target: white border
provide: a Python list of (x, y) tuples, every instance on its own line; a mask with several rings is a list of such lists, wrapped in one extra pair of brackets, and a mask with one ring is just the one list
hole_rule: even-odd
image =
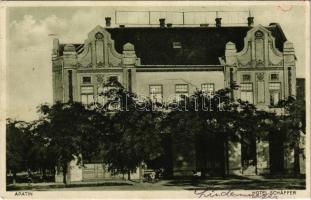
[[(248, 2), (240, 1), (227, 1), (223, 2), (209, 1), (183, 1), (179, 2), (165, 1), (158, 2), (154, 1), (122, 1), (118, 2), (114, 1), (107, 2), (89, 1), (73, 1), (69, 2), (59, 1), (54, 2), (50, 1), (33, 1), (25, 2), (16, 1), (12, 2), (0, 2), (0, 12), (1, 26), (0, 41), (1, 47), (0, 51), (1, 59), (0, 84), (0, 120), (1, 136), (0, 140), (1, 150), (0, 182), (1, 192), (0, 197), (7, 199), (24, 198), (14, 196), (14, 192), (5, 192), (5, 185), (5, 134), (6, 87), (6, 29), (6, 7), (20, 7), (31, 6), (29, 7), (41, 6), (45, 7), (52, 6), (132, 6), (186, 6), (235, 6), (239, 5), (244, 6), (264, 6), (287, 5), (301, 5), (306, 7), (306, 18), (307, 20), (306, 35), (306, 101), (307, 111), (311, 111), (310, 106), (310, 34), (310, 13), (309, 2), (299, 1), (281, 1), (277, 2), (267, 1), (262, 2), (252, 1)], [(169, 199), (180, 199), (197, 198), (193, 193), (193, 191), (119, 191), (104, 192), (98, 191), (94, 192), (86, 191), (74, 192), (70, 191), (66, 192), (47, 192), (33, 191), (32, 199), (51, 198), (63, 199), (67, 198), (80, 199), (98, 199), (96, 198), (105, 199), (125, 199), (129, 198), (134, 199), (158, 198)], [(310, 166), (307, 164), (310, 163), (310, 132), (311, 124), (307, 123), (306, 145), (307, 163), (306, 167), (307, 175), (307, 190), (297, 191), (297, 195), (293, 198), (310, 198)], [(310, 112), (307, 112), (307, 122), (310, 122)], [(244, 190), (238, 191), (234, 191), (244, 193)]]

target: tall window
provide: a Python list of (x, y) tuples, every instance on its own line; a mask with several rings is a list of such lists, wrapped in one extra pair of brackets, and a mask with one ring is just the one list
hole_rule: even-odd
[(83, 77), (82, 78), (82, 83), (85, 84), (91, 84), (91, 77), (89, 76), (85, 76)]
[(241, 100), (246, 101), (250, 102), (248, 103), (253, 103), (253, 84), (251, 83), (242, 83), (241, 85), (240, 83), (241, 95)]
[(251, 80), (251, 75), (249, 74), (243, 74), (242, 77), (242, 81), (245, 82), (250, 82)]
[(275, 106), (277, 105), (280, 99), (281, 95), (281, 83), (269, 83), (269, 87), (270, 99), (270, 105)]
[(94, 102), (94, 95), (93, 86), (85, 86), (81, 87), (81, 102), (84, 104), (89, 104)]
[(279, 74), (275, 73), (271, 74), (270, 75), (270, 80), (273, 81), (278, 81), (279, 79)]
[(111, 75), (113, 76), (109, 76), (108, 81), (118, 81), (118, 76), (117, 76)]
[(189, 88), (187, 84), (176, 84), (175, 87), (176, 99), (177, 101), (181, 100), (181, 97), (184, 96), (188, 96), (189, 94)]
[(163, 89), (162, 85), (150, 85), (149, 87), (149, 91), (150, 99), (155, 102), (162, 102), (163, 94)]
[(214, 95), (215, 87), (214, 83), (205, 83), (201, 85), (201, 88), (202, 92), (203, 92), (209, 96)]

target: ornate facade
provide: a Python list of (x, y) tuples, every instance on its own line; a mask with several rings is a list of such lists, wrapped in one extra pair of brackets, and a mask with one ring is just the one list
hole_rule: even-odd
[[(248, 26), (222, 27), (218, 19), (215, 27), (165, 27), (162, 23), (161, 27), (117, 27), (117, 28), (97, 26), (90, 32), (83, 44), (60, 44), (58, 39), (54, 39), (53, 44), (52, 64), (53, 76), (53, 94), (54, 102), (80, 101), (84, 103), (90, 103), (96, 100), (100, 100), (98, 93), (103, 90), (102, 83), (111, 78), (117, 79), (125, 88), (138, 94), (165, 102), (182, 94), (189, 95), (198, 89), (211, 93), (222, 88), (229, 87), (232, 83), (240, 86), (233, 94), (234, 99), (242, 99), (255, 104), (258, 108), (274, 110), (279, 100), (296, 95), (296, 77), (295, 54), (293, 44), (287, 40), (281, 28), (278, 24), (273, 23), (266, 27), (260, 25), (252, 27), (252, 19), (248, 19)], [(232, 150), (237, 153), (232, 153), (229, 163), (230, 173), (256, 173), (252, 167), (241, 168), (241, 148), (241, 144), (231, 143)], [(257, 167), (260, 173), (267, 173), (269, 169), (269, 145), (266, 141), (257, 144), (255, 151), (259, 163)], [(293, 168), (293, 160), (288, 159), (285, 164), (287, 168)]]
[[(91, 103), (101, 89), (101, 83), (107, 81), (110, 77), (118, 79), (127, 89), (142, 95), (149, 97), (153, 91), (164, 101), (178, 93), (190, 94), (197, 89), (214, 91), (229, 86), (233, 82), (240, 86), (234, 93), (234, 98), (248, 101), (260, 107), (274, 107), (280, 99), (286, 99), (289, 95), (296, 95), (295, 58), (293, 44), (277, 35), (284, 35), (278, 24), (273, 24), (267, 28), (260, 25), (256, 27), (242, 27), (241, 35), (232, 38), (237, 44), (228, 37), (230, 30), (241, 29), (241, 27), (232, 27), (225, 32), (221, 30), (229, 27), (219, 28), (126, 28), (105, 28), (98, 26), (90, 32), (84, 44), (59, 44), (58, 38), (54, 40), (53, 53), (53, 85), (54, 101), (66, 102), (70, 100)], [(196, 49), (194, 44), (200, 42), (200, 38), (191, 45), (183, 38), (179, 38), (181, 34), (177, 30), (181, 29), (181, 33), (186, 32), (200, 33), (200, 37), (205, 36), (201, 33), (206, 31), (206, 37)], [(153, 30), (159, 34), (157, 46), (155, 51), (152, 46), (144, 47), (147, 40), (141, 42), (140, 36), (148, 37), (148, 33)], [(127, 41), (119, 41), (117, 50), (111, 35), (115, 34), (117, 39), (125, 35), (127, 30), (135, 36)], [(209, 32), (211, 36), (220, 37), (221, 41), (215, 40), (212, 47), (203, 47), (204, 43), (210, 44)], [(159, 65), (152, 57), (159, 59)], [(283, 43), (277, 47), (275, 42)], [(135, 52), (138, 45), (140, 53)], [(214, 45), (216, 53), (212, 51)], [(274, 31), (274, 37), (270, 30)], [(205, 52), (207, 58), (203, 57)], [(172, 60), (168, 60), (171, 55)], [(214, 56), (211, 60), (207, 59)], [(160, 38), (162, 33), (164, 37)]]

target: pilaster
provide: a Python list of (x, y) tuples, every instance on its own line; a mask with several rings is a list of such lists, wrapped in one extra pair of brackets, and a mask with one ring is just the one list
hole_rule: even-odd
[(69, 100), (76, 101), (77, 101), (77, 73), (76, 71), (77, 63), (75, 47), (71, 44), (67, 44), (64, 48), (63, 57), (63, 83), (64, 97), (63, 102), (68, 102)]
[[(284, 72), (284, 82), (286, 83), (287, 87), (285, 87), (285, 94), (286, 94), (285, 98), (292, 95), (293, 96), (297, 95), (296, 94), (296, 75), (295, 56), (295, 52), (294, 47), (292, 42), (286, 41), (284, 44), (283, 52)], [(290, 93), (291, 91), (291, 95)]]
[(136, 90), (136, 71), (135, 67), (137, 58), (136, 55), (134, 45), (130, 43), (126, 43), (123, 47), (123, 54), (122, 61), (124, 68), (123, 72), (124, 78), (127, 81), (124, 81), (124, 86), (129, 90), (132, 92), (135, 92)]
[[(237, 52), (236, 45), (232, 42), (228, 42), (226, 45), (225, 53), (226, 65), (227, 75), (229, 76), (226, 76), (227, 82), (228, 87), (230, 87), (235, 83), (237, 83), (237, 67), (236, 69), (237, 63)], [(235, 99), (237, 96), (237, 91), (235, 90), (233, 90), (231, 94), (231, 97)]]

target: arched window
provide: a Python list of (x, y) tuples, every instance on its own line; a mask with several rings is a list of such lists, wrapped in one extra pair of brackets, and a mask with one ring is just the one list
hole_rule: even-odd
[(104, 64), (104, 44), (103, 37), (104, 37), (102, 33), (99, 32), (95, 34), (96, 42), (96, 57), (97, 63), (100, 67), (101, 66)]

